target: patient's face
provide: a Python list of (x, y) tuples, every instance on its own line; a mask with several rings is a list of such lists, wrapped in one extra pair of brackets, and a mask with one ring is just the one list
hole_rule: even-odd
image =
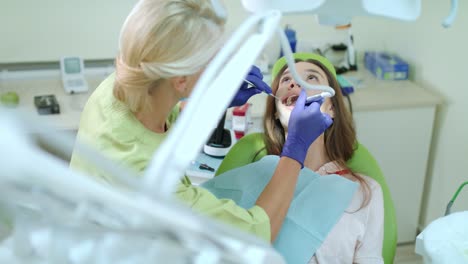
[[(295, 106), (296, 101), (302, 89), (293, 78), (288, 67), (281, 76), (280, 79), (278, 88), (275, 95), (281, 98), (281, 100), (276, 100), (276, 106), (277, 110), (276, 117), (280, 119), (281, 123), (286, 131), (288, 124), (290, 115), (292, 110)], [(319, 67), (313, 63), (305, 62), (296, 62), (296, 70), (301, 78), (308, 83), (315, 85), (329, 85), (328, 79), (326, 73)], [(327, 112), (332, 111), (331, 106), (331, 100), (327, 97), (321, 107), (321, 112)], [(306, 89), (307, 96), (309, 96), (321, 93), (321, 91)]]

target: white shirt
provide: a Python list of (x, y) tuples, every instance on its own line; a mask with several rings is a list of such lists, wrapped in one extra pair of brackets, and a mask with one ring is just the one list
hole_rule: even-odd
[[(369, 177), (361, 175), (369, 185), (371, 197), (368, 204), (364, 207), (360, 208), (364, 198), (364, 189), (361, 187), (356, 191), (350, 204), (336, 224), (332, 229), (323, 243), (309, 262), (312, 264), (318, 263), (335, 264), (355, 263), (376, 264), (383, 264), (382, 250), (384, 226), (384, 215), (383, 194), (380, 186), (376, 181)], [(331, 164), (328, 163), (323, 166), (328, 166), (327, 170), (321, 170), (331, 173), (329, 169)], [(319, 169), (318, 173), (323, 174), (327, 174), (322, 172)]]

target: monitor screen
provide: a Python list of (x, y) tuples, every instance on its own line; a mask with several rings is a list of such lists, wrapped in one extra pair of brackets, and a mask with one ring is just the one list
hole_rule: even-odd
[(81, 71), (81, 66), (79, 58), (68, 58), (64, 59), (64, 65), (65, 73), (69, 74), (73, 74), (80, 73)]

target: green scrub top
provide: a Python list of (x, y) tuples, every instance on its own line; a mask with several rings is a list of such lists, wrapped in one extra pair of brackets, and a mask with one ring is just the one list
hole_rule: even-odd
[[(133, 169), (141, 175), (150, 161), (155, 151), (166, 137), (167, 133), (155, 133), (149, 130), (141, 123), (124, 103), (116, 99), (113, 95), (114, 73), (104, 80), (93, 93), (86, 104), (82, 113), (77, 139), (90, 145), (112, 160)], [(247, 210), (236, 205), (232, 200), (224, 199), (219, 199), (205, 189), (193, 186), (186, 181), (179, 183), (174, 194), (183, 202), (197, 212), (225, 222), (269, 241), (271, 233), (269, 217), (261, 207), (255, 206)], [(72, 156), (70, 166), (75, 169), (86, 173), (110, 184), (116, 184), (111, 175), (106, 175), (80, 157), (74, 152)], [(168, 129), (175, 121), (179, 112), (179, 108), (177, 105), (167, 119)]]

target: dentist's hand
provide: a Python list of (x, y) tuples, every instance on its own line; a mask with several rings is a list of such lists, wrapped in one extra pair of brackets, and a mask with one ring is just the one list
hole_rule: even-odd
[(329, 115), (320, 111), (320, 107), (324, 100), (317, 102), (313, 102), (308, 106), (306, 106), (306, 94), (304, 90), (302, 90), (300, 95), (293, 110), (292, 110), (288, 125), (288, 135), (282, 151), (281, 156), (286, 156), (299, 162), (302, 168), (309, 147), (333, 122)]
[(241, 86), (239, 90), (232, 101), (229, 107), (239, 106), (243, 105), (247, 102), (249, 98), (256, 94), (260, 93), (263, 91), (267, 93), (272, 93), (271, 88), (262, 80), (263, 76), (261, 72), (258, 67), (252, 66), (251, 70), (244, 79), (252, 83), (256, 87), (249, 88), (249, 84), (244, 81)]

